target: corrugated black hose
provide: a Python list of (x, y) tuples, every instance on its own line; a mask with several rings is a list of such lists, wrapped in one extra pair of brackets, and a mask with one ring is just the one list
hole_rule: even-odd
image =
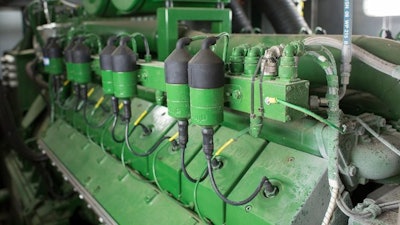
[(231, 0), (231, 2), (229, 6), (231, 8), (233, 16), (232, 17), (233, 28), (233, 32), (238, 33), (253, 33), (253, 27), (250, 20), (249, 19), (243, 9), (238, 0)]
[(263, 4), (261, 10), (265, 15), (271, 23), (276, 33), (287, 34), (298, 34), (302, 31), (309, 34), (311, 31), (308, 25), (305, 20), (298, 12), (292, 0), (281, 0), (277, 1), (275, 0), (262, 0)]

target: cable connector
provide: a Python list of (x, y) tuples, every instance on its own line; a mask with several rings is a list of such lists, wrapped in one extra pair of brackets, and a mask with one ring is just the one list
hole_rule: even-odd
[(181, 149), (185, 149), (187, 145), (188, 141), (188, 120), (178, 120), (178, 124), (179, 140), (179, 144)]
[(264, 188), (263, 193), (266, 198), (270, 198), (274, 197), (278, 194), (279, 190), (277, 187), (278, 186), (275, 186), (270, 182), (268, 178), (266, 178), (264, 184)]
[(273, 104), (279, 103), (278, 102), (277, 98), (270, 97), (266, 97), (265, 99), (265, 103), (268, 105)]
[(118, 98), (117, 98), (114, 96), (112, 96), (111, 99), (112, 105), (112, 109), (113, 115), (117, 116), (119, 112), (119, 105)]
[(131, 107), (131, 101), (129, 100), (123, 100), (124, 108), (124, 120), (128, 123), (130, 120), (132, 116)]
[(214, 146), (213, 138), (214, 134), (214, 132), (213, 128), (203, 128), (202, 132), (203, 138), (203, 149), (205, 156), (207, 160), (211, 160), (213, 156)]

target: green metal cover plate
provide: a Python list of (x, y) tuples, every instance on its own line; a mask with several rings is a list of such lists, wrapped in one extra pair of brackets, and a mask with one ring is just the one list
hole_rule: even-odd
[[(181, 189), (181, 180), (185, 179), (182, 173), (180, 164), (181, 160), (181, 150), (177, 151), (173, 151), (171, 145), (164, 145), (155, 156), (156, 158), (154, 164), (155, 167), (154, 170), (158, 182), (161, 188), (167, 191), (172, 194), (175, 198), (180, 199)], [(202, 141), (201, 128), (197, 126), (193, 125), (189, 125), (189, 139), (185, 153), (185, 165), (188, 165), (192, 161), (194, 157), (200, 150), (202, 145)], [(174, 135), (178, 130), (177, 124), (166, 135), (170, 136)], [(192, 176), (197, 177), (199, 176), (201, 172), (199, 172), (192, 175)]]
[(87, 139), (63, 120), (59, 120), (50, 126), (43, 138), (39, 141), (39, 145), (43, 148), (64, 174), (69, 176), (70, 180), (78, 190), (84, 192), (83, 197), (98, 212), (105, 212), (100, 216), (107, 216), (112, 215), (112, 218), (103, 217), (102, 220), (108, 224), (185, 224), (192, 225), (201, 223), (193, 214), (178, 205), (179, 204), (167, 196), (162, 194), (151, 185), (140, 181), (118, 161), (113, 157), (102, 151), (100, 147)]
[[(299, 106), (307, 108), (308, 106), (309, 86), (309, 82), (305, 80), (301, 80), (288, 83), (277, 80), (272, 80), (270, 81), (265, 81), (263, 91), (263, 100), (267, 97), (274, 97)], [(304, 113), (289, 108), (280, 104), (272, 104), (268, 105), (264, 105), (265, 109), (264, 117), (271, 119), (279, 121), (284, 122), (295, 120), (304, 117)]]
[[(137, 127), (130, 137), (130, 143), (133, 149), (138, 152), (143, 153), (147, 151), (160, 139), (161, 139), (175, 123), (175, 120), (167, 115), (167, 108), (162, 106), (156, 106), (151, 110), (149, 109), (152, 103), (138, 99), (134, 99), (132, 102), (132, 109), (133, 119), (131, 125), (138, 118), (141, 113), (147, 109), (148, 113), (141, 122), (141, 123), (150, 128), (152, 131), (150, 135), (144, 136), (141, 128)], [(153, 156), (145, 157), (140, 157), (134, 156), (124, 144), (115, 143), (108, 132), (107, 133), (108, 138), (104, 140), (104, 146), (110, 147), (112, 154), (115, 154), (118, 158), (122, 158), (122, 150), (123, 152), (124, 162), (139, 171), (144, 176), (152, 180), (151, 165)], [(120, 125), (116, 130), (116, 135), (121, 138), (124, 134), (125, 125)], [(133, 128), (133, 125), (129, 126)]]
[(327, 168), (327, 160), (274, 143), (269, 143), (229, 196), (230, 199), (241, 199), (247, 197), (249, 193), (249, 188), (255, 188), (260, 180), (261, 176), (267, 176), (274, 185), (278, 186), (280, 192), (275, 197), (267, 198), (261, 193), (250, 203), (241, 207), (227, 205), (227, 225), (252, 224), (279, 224), (284, 225), (293, 224), (300, 225), (320, 224), (329, 201), (329, 187), (326, 174)]
[[(223, 163), (223, 167), (215, 171), (214, 174), (217, 184), (223, 194), (228, 195), (232, 190), (255, 159), (266, 144), (264, 140), (255, 138), (245, 134), (229, 145), (225, 149), (220, 156)], [(201, 214), (210, 219), (215, 224), (222, 224), (225, 220), (225, 204), (215, 193), (211, 186), (209, 179), (208, 178), (199, 185), (197, 192), (197, 200)], [(220, 147), (230, 139), (238, 135), (238, 131), (233, 130), (225, 127), (220, 127), (216, 132), (214, 136), (214, 145), (216, 149)], [(206, 163), (204, 154), (201, 150), (190, 163), (187, 167), (188, 174), (199, 175), (206, 169)], [(194, 203), (194, 193), (195, 185), (182, 176), (182, 202), (189, 204)]]

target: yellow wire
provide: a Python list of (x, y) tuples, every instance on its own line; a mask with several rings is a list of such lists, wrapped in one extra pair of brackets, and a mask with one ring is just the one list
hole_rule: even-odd
[(173, 136), (168, 139), (169, 142), (172, 142), (173, 141), (178, 137), (179, 133), (180, 132), (176, 132)]
[(65, 80), (67, 81), (64, 81), (63, 85), (66, 86), (71, 82), (69, 80)]
[(137, 126), (141, 121), (147, 114), (147, 110), (145, 110), (136, 120), (134, 123), (134, 126)]
[(231, 139), (230, 139), (225, 143), (216, 151), (215, 156), (217, 156), (221, 154), (229, 145), (235, 141), (232, 137)]
[(120, 111), (123, 107), (123, 103), (121, 102), (118, 107)]
[(94, 87), (92, 87), (87, 94), (88, 98), (89, 97), (94, 93)]
[(105, 98), (104, 97), (103, 95), (97, 102), (98, 103), (96, 103), (94, 108), (96, 109), (99, 108), (100, 104), (101, 105)]

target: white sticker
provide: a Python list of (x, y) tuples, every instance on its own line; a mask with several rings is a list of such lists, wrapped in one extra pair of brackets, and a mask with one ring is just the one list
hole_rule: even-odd
[(44, 66), (49, 66), (50, 62), (49, 58), (43, 58), (43, 62)]

